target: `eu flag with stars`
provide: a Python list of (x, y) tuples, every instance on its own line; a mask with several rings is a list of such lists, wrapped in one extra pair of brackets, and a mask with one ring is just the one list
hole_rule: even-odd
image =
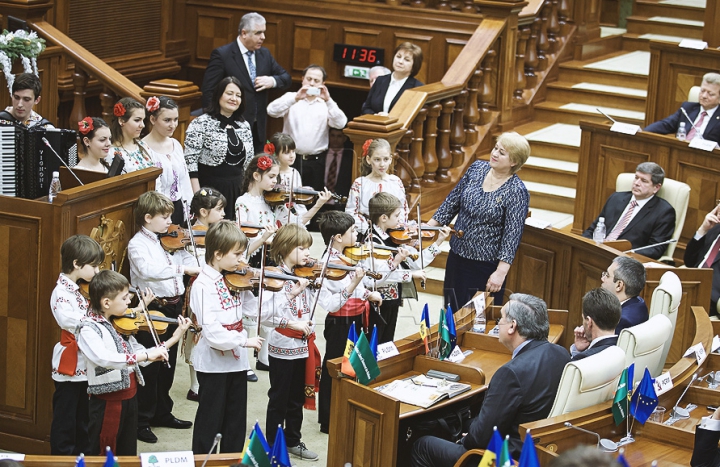
[(646, 368), (638, 389), (633, 394), (630, 406), (630, 412), (639, 423), (644, 424), (658, 405), (658, 399), (654, 388), (653, 381), (648, 369)]

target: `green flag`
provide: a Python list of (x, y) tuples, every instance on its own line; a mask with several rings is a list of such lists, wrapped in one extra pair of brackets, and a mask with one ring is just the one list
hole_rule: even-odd
[(349, 359), (351, 365), (355, 371), (358, 380), (361, 384), (366, 385), (375, 378), (380, 375), (380, 370), (378, 366), (376, 358), (371, 349), (364, 332), (361, 332)]
[(497, 463), (496, 464), (497, 467), (512, 467), (513, 462), (510, 456), (509, 449), (509, 436), (506, 436), (503, 442), (501, 450), (499, 454)]
[(241, 462), (250, 466), (259, 467), (271, 467), (271, 463), (269, 458), (262, 443), (256, 434), (256, 432), (253, 432)]
[(628, 371), (626, 367), (623, 371), (620, 377), (613, 401), (612, 412), (615, 423), (618, 425), (627, 417), (628, 411)]
[(439, 321), (439, 354), (438, 359), (443, 360), (449, 356), (453, 350), (451, 342), (451, 337), (450, 332), (446, 318), (446, 314), (445, 310), (441, 310)]

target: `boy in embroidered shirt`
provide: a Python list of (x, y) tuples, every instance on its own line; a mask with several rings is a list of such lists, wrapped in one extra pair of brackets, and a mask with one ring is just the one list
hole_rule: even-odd
[[(375, 286), (382, 297), (383, 301), (380, 312), (385, 322), (375, 313), (371, 313), (369, 327), (377, 326), (378, 344), (393, 341), (399, 309), (402, 303), (402, 298), (418, 298), (413, 279), (426, 280), (426, 273), (421, 267), (420, 261), (416, 261), (410, 258), (418, 254), (417, 250), (410, 246), (399, 246), (396, 254), (388, 261), (374, 261), (376, 271), (384, 273), (384, 277), (373, 284), (374, 280), (365, 276), (364, 281), (367, 287)], [(371, 238), (376, 245), (395, 246), (386, 231), (398, 228), (403, 204), (396, 196), (386, 192), (381, 192), (374, 195), (369, 202), (369, 217), (372, 224)], [(427, 267), (440, 252), (440, 244), (447, 239), (450, 234), (450, 227), (443, 227), (438, 229), (438, 236), (435, 242), (422, 251), (423, 266)], [(367, 259), (366, 266), (371, 263)]]
[[(164, 250), (158, 236), (166, 233), (171, 223), (171, 217), (174, 207), (172, 201), (164, 195), (156, 191), (150, 191), (140, 196), (134, 213), (136, 224), (142, 226), (128, 244), (128, 257), (130, 264), (130, 278), (133, 285), (141, 289), (150, 288), (159, 299), (161, 306), (156, 308), (167, 317), (176, 318), (182, 313), (184, 288), (183, 274), (197, 275), (200, 270), (196, 259), (184, 249), (171, 253)], [(176, 348), (169, 351), (170, 367), (160, 363), (148, 366), (145, 372), (145, 386), (139, 388), (138, 439), (145, 442), (154, 443), (158, 440), (149, 426), (160, 426), (174, 428), (191, 428), (192, 422), (175, 419), (172, 413), (173, 402), (170, 396), (170, 389), (173, 384), (177, 352)], [(155, 345), (149, 332), (139, 332), (137, 338), (138, 342), (147, 347)], [(175, 327), (170, 325), (167, 332), (174, 333)]]
[[(315, 294), (307, 287), (309, 282), (306, 278), (293, 281), (287, 280), (279, 292), (265, 291), (263, 297), (261, 323), (272, 328), (268, 339), (270, 388), (266, 419), (266, 435), (268, 440), (274, 440), (279, 425), (283, 426), (289, 453), (306, 460), (316, 460), (319, 456), (307, 448), (301, 440), (301, 430), (303, 418), (303, 409), (316, 410), (315, 393), (318, 389), (321, 358), (315, 343), (314, 327), (310, 319)], [(310, 258), (309, 248), (312, 244), (312, 237), (304, 227), (292, 223), (280, 228), (274, 238), (271, 252), (272, 258), (285, 274), (293, 274), (294, 267), (305, 265)]]
[(51, 455), (77, 455), (87, 452), (88, 434), (88, 390), (86, 367), (84, 359), (79, 351), (74, 332), (81, 320), (87, 313), (89, 304), (77, 284), (80, 279), (88, 283), (98, 271), (105, 256), (101, 246), (97, 242), (85, 235), (75, 235), (65, 240), (61, 248), (61, 260), (62, 270), (52, 294), (50, 303), (52, 312), (61, 330), (61, 340), (55, 346), (52, 358), (52, 376), (55, 387), (53, 398), (53, 418), (50, 435)]
[(137, 384), (143, 384), (143, 379), (137, 364), (169, 359), (167, 349), (175, 344), (190, 325), (190, 321), (182, 317), (178, 317), (178, 326), (170, 339), (159, 346), (147, 349), (141, 345), (132, 336), (126, 337), (119, 335), (110, 322), (110, 318), (124, 315), (130, 302), (129, 283), (125, 277), (114, 271), (104, 270), (95, 275), (89, 286), (90, 303), (91, 309), (78, 327), (76, 333), (77, 341), (87, 366), (89, 402), (89, 446), (86, 452), (93, 455), (102, 455), (106, 446), (110, 447), (116, 455), (136, 455), (137, 447), (136, 431), (137, 425)]
[(259, 337), (248, 338), (242, 324), (243, 315), (258, 318), (257, 298), (249, 290), (232, 294), (226, 285), (222, 271), (234, 271), (240, 266), (248, 240), (233, 221), (223, 220), (211, 225), (206, 235), (205, 265), (192, 286), (190, 293), (190, 306), (201, 328), (200, 338), (192, 353), (192, 363), (199, 381), (199, 401), (193, 433), (192, 447), (194, 454), (206, 454), (210, 449), (217, 433), (222, 434), (221, 452), (242, 452), (245, 443), (247, 406), (247, 372), (249, 368), (247, 348), (260, 349), (263, 339)]
[[(364, 269), (358, 267), (354, 272), (350, 272), (344, 279), (336, 281), (325, 280), (320, 291), (319, 304), (328, 312), (325, 322), (324, 336), (326, 340), (326, 352), (323, 360), (319, 396), (319, 406), (318, 415), (321, 432), (328, 433), (329, 427), (332, 379), (327, 368), (327, 361), (343, 355), (350, 325), (354, 323), (357, 330), (367, 328), (369, 307), (368, 301), (382, 304), (380, 293), (367, 290), (363, 284)], [(320, 231), (328, 249), (321, 261), (341, 262), (338, 258), (346, 247), (354, 246), (357, 240), (354, 217), (344, 212), (332, 211), (323, 214), (319, 221)]]

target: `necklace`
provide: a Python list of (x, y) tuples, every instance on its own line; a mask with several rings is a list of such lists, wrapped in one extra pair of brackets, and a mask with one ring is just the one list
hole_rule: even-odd
[[(492, 171), (488, 172), (489, 178), (486, 178), (486, 182), (488, 183), (489, 187), (487, 191), (491, 192), (495, 190), (512, 176), (512, 174), (507, 176), (501, 177), (499, 178), (495, 177), (495, 173), (493, 169), (490, 170)], [(497, 180), (494, 183), (493, 180)]]

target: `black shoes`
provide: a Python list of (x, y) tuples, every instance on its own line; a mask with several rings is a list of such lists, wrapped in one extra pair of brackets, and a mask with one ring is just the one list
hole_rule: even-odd
[(256, 370), (261, 371), (269, 371), (270, 368), (269, 365), (267, 365), (258, 360), (256, 363)]
[(195, 392), (191, 389), (189, 389), (186, 397), (188, 400), (196, 402), (199, 402), (199, 394)]
[(137, 439), (143, 442), (152, 444), (157, 443), (158, 439), (156, 435), (152, 431), (150, 427), (138, 428)]
[(247, 372), (247, 376), (246, 377), (248, 382), (256, 382), (258, 381), (258, 377), (252, 370), (248, 370)]
[(153, 426), (170, 428), (177, 429), (187, 429), (192, 427), (192, 422), (188, 421), (180, 420), (172, 416), (171, 418), (163, 422), (158, 423), (154, 423)]

